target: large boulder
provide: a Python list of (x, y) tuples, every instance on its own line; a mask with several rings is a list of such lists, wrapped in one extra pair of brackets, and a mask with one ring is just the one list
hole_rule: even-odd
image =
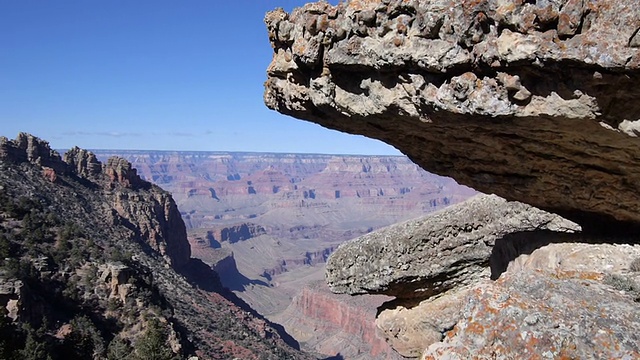
[[(506, 269), (507, 264), (525, 250), (517, 249), (526, 246), (541, 246), (541, 241), (552, 242), (567, 241), (562, 237), (566, 234), (581, 231), (578, 225), (560, 217), (518, 202), (509, 202), (495, 195), (479, 195), (474, 198), (421, 218), (390, 226), (365, 235), (341, 245), (329, 258), (326, 267), (326, 280), (331, 290), (338, 293), (359, 294), (382, 294), (403, 298), (427, 298), (457, 287), (470, 285), (491, 277), (491, 267), (498, 273)], [(546, 234), (536, 242), (535, 234)], [(501, 244), (494, 249), (497, 242)]]
[(456, 1), (446, 0), (351, 0), (334, 7), (325, 2), (305, 5), (289, 14), (280, 9), (268, 14), (265, 19), (274, 53), (265, 88), (265, 102), (271, 109), (333, 129), (376, 138), (393, 145), (426, 170), (451, 177), (478, 190), (531, 204), (578, 222), (587, 231), (627, 233), (640, 225), (640, 140), (636, 137), (640, 131), (640, 86), (640, 13), (635, 0), (547, 0), (529, 1), (473, 0)]

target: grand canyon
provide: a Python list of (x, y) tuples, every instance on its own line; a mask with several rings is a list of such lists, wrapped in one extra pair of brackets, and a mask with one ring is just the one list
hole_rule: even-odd
[(52, 149), (47, 141), (23, 132), (13, 140), (0, 136), (0, 358), (39, 359), (301, 359), (640, 359), (640, 240), (639, 149), (640, 13), (634, 0), (541, 0), (508, 2), (497, 0), (351, 0), (332, 5), (325, 1), (307, 4), (288, 13), (280, 7), (266, 14), (264, 20), (273, 55), (264, 86), (264, 104), (274, 111), (339, 131), (371, 137), (393, 145), (407, 156), (381, 156), (181, 151)]
[(141, 177), (158, 185), (172, 194), (186, 224), (193, 256), (206, 261), (220, 276), (221, 282), (261, 314), (284, 327), (305, 349), (330, 356), (340, 355), (346, 359), (394, 358), (398, 356), (377, 333), (371, 319), (377, 308), (387, 297), (352, 298), (348, 296), (332, 294), (324, 283), (324, 265), (330, 254), (343, 242), (385, 226), (436, 211), (474, 195), (474, 190), (457, 184), (453, 180), (428, 173), (403, 156), (387, 156), (198, 152), (124, 151), (93, 150), (100, 160), (118, 156), (130, 161)]

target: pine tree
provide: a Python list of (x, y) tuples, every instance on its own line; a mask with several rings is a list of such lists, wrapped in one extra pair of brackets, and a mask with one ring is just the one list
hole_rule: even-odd
[(124, 360), (131, 359), (133, 350), (131, 346), (128, 341), (117, 335), (109, 344), (108, 348), (107, 357), (108, 360)]
[(173, 352), (167, 345), (167, 330), (162, 326), (158, 320), (154, 318), (149, 321), (147, 325), (148, 327), (145, 333), (135, 344), (135, 360), (171, 360), (175, 359)]

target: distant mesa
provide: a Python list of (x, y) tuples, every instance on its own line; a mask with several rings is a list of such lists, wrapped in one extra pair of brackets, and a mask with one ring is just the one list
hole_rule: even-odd
[(266, 233), (265, 228), (259, 225), (251, 223), (243, 223), (241, 224), (219, 227), (206, 232), (212, 241), (233, 243), (250, 239)]

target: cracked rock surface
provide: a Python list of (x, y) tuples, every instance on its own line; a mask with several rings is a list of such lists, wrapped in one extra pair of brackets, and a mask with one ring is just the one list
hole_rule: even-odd
[(517, 244), (514, 235), (545, 231), (547, 235), (580, 232), (580, 227), (570, 221), (519, 202), (509, 202), (494, 195), (479, 195), (462, 203), (454, 205), (425, 217), (389, 226), (344, 243), (329, 257), (326, 267), (326, 281), (333, 292), (352, 294), (381, 294), (402, 298), (427, 298), (455, 288), (474, 284), (490, 277), (490, 260), (493, 252), (493, 262), (498, 262), (500, 257), (506, 258), (505, 263), (509, 262), (509, 251), (501, 251), (499, 256), (493, 247), (505, 237), (513, 237), (512, 243)]
[(640, 34), (640, 14), (635, 0), (537, 0), (531, 1), (473, 0), (352, 0), (334, 7), (324, 2), (305, 5), (289, 14), (279, 9), (265, 17), (274, 54), (265, 86), (265, 102), (271, 109), (333, 129), (376, 138), (393, 145), (426, 170), (451, 177), (478, 190), (530, 204), (578, 222), (586, 232), (623, 232), (638, 228), (640, 221), (640, 155), (638, 134), (640, 130)]

